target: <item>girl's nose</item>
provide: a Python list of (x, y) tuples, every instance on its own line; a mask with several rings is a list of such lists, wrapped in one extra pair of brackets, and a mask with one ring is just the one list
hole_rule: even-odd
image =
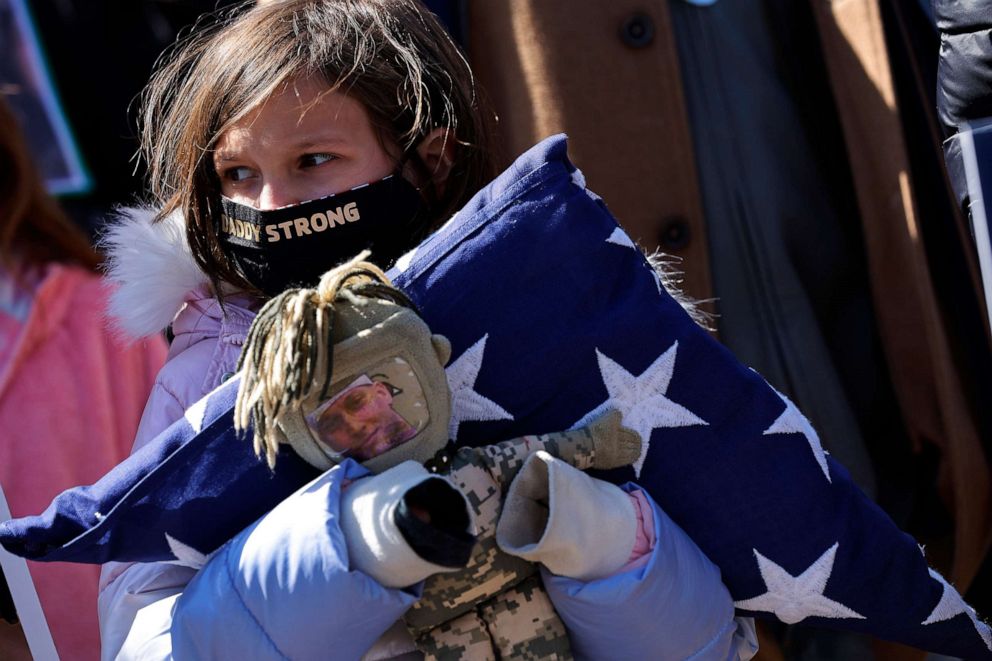
[(257, 208), (261, 210), (269, 210), (297, 203), (301, 201), (295, 193), (291, 185), (282, 180), (267, 180), (262, 185), (257, 202)]

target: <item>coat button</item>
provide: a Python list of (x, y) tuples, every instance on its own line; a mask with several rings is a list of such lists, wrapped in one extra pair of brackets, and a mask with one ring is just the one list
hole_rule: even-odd
[(641, 13), (635, 13), (625, 20), (621, 26), (620, 31), (620, 35), (623, 42), (628, 46), (632, 48), (638, 49), (646, 47), (652, 43), (655, 32), (655, 27), (652, 19), (649, 15)]
[(658, 242), (665, 249), (673, 251), (680, 250), (686, 247), (689, 243), (691, 232), (689, 225), (685, 218), (678, 216), (673, 216), (663, 220), (661, 229), (659, 233)]

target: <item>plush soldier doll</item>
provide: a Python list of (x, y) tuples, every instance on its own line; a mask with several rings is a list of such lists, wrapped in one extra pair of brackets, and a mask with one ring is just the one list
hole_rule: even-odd
[[(427, 658), (571, 658), (568, 637), (543, 587), (535, 561), (557, 574), (588, 580), (608, 576), (626, 564), (634, 546), (637, 522), (631, 498), (616, 486), (584, 475), (583, 468), (607, 469), (630, 464), (640, 454), (640, 436), (621, 426), (619, 413), (608, 413), (582, 429), (538, 436), (528, 436), (480, 448), (454, 448), (448, 441), (450, 399), (444, 370), (451, 348), (445, 337), (433, 335), (402, 293), (391, 286), (378, 267), (356, 260), (325, 275), (316, 289), (292, 289), (271, 300), (260, 312), (249, 333), (241, 359), (242, 381), (234, 418), (239, 429), (254, 425), (255, 450), (274, 464), (278, 443), (288, 443), (303, 459), (326, 470), (350, 456), (377, 474), (354, 482), (344, 492), (341, 512), (351, 565), (389, 587), (406, 587), (426, 579), (421, 598), (405, 615), (406, 626)], [(600, 545), (580, 547), (576, 540), (594, 526)]]

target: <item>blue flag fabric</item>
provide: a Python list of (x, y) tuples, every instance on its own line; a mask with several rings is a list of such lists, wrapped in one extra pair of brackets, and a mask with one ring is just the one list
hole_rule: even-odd
[[(814, 430), (795, 406), (699, 328), (665, 291), (651, 266), (567, 159), (565, 137), (557, 135), (530, 149), (436, 233), (400, 261), (390, 275), (414, 299), (432, 330), (450, 338), (454, 357), (447, 369), (453, 412), (449, 431), (458, 444), (481, 445), (511, 437), (575, 427), (605, 408), (616, 408), (646, 442), (636, 465), (608, 475), (618, 481), (632, 478), (644, 487), (719, 567), (740, 612), (868, 633), (936, 652), (968, 658), (992, 658), (992, 632), (940, 575), (929, 569), (921, 549), (854, 485), (846, 471), (825, 453)], [(95, 485), (66, 492), (42, 515), (0, 524), (0, 542), (15, 552), (45, 560), (172, 559), (209, 552), (313, 475), (299, 459), (284, 451), (273, 475), (251, 454), (250, 443), (233, 435), (230, 412), (236, 381), (210, 395), (202, 416), (196, 411)]]
[(286, 447), (277, 455), (278, 470), (270, 471), (264, 460), (255, 456), (250, 439), (234, 431), (233, 414), (239, 379), (231, 379), (188, 410), (186, 415), (94, 484), (70, 489), (57, 496), (43, 514), (0, 523), (0, 542), (11, 552), (33, 560), (102, 563), (110, 561), (170, 561), (198, 567), (207, 555), (320, 473)]

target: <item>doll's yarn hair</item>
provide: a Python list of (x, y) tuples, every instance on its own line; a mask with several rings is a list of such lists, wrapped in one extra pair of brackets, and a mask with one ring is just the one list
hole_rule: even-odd
[(259, 457), (264, 453), (269, 467), (274, 467), (282, 435), (277, 426), (281, 417), (295, 410), (317, 390), (320, 398), (326, 397), (332, 380), (335, 307), (339, 305), (361, 305), (369, 300), (380, 300), (411, 308), (413, 304), (401, 291), (392, 286), (381, 269), (365, 260), (369, 253), (363, 252), (352, 260), (325, 273), (316, 287), (290, 289), (274, 297), (263, 306), (250, 328), (238, 364), (242, 376), (234, 412), (235, 428), (240, 432), (254, 425), (254, 450)]

